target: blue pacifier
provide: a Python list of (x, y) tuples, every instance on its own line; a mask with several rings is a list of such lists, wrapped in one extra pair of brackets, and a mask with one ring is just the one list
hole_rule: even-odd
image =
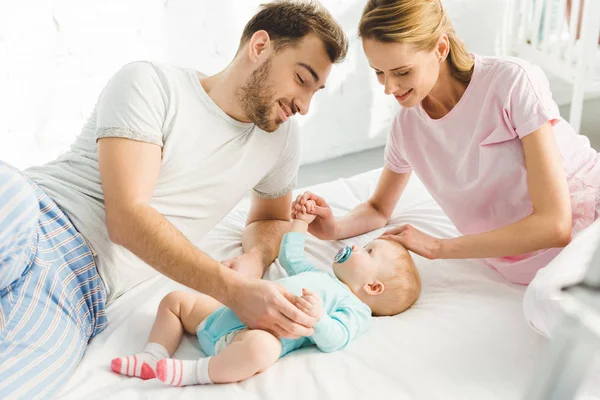
[(348, 259), (352, 253), (352, 247), (350, 246), (345, 246), (339, 250), (334, 259), (334, 262), (341, 264), (342, 263), (348, 260)]

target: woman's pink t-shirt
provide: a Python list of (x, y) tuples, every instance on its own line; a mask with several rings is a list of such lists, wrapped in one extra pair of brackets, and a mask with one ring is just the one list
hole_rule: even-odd
[[(445, 117), (434, 120), (419, 106), (400, 109), (388, 138), (385, 155), (385, 165), (394, 172), (403, 173), (414, 170), (432, 195), (462, 234), (476, 234), (496, 229), (523, 219), (532, 213), (532, 204), (528, 191), (526, 166), (521, 139), (550, 121), (562, 156), (570, 190), (573, 214), (573, 233), (577, 233), (592, 223), (595, 218), (596, 197), (600, 183), (600, 165), (598, 153), (590, 147), (589, 141), (585, 136), (577, 135), (569, 124), (560, 117), (558, 108), (552, 97), (547, 78), (540, 68), (517, 58), (494, 58), (474, 55), (475, 63), (472, 79), (459, 103)], [(512, 282), (526, 284), (532, 280), (538, 270), (547, 265), (561, 250), (549, 249), (513, 257), (494, 258), (485, 260)]]

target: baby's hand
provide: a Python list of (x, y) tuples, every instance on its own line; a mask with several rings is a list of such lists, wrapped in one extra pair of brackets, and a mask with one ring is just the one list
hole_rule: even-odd
[(303, 288), (302, 293), (302, 297), (297, 298), (296, 302), (296, 306), (302, 311), (310, 316), (314, 317), (319, 321), (323, 314), (322, 299), (316, 293), (312, 292), (305, 288)]
[(300, 212), (302, 207), (306, 202), (307, 201), (303, 199), (304, 195), (309, 192), (305, 192), (305, 194), (299, 195), (296, 200), (293, 201), (291, 207), (291, 213), (292, 219), (296, 219), (296, 215)]
[(301, 211), (297, 212), (293, 218), (298, 219), (306, 222), (309, 224), (313, 222), (316, 217), (317, 216), (313, 214), (315, 210), (316, 204), (313, 200), (308, 200), (304, 206), (303, 205)]

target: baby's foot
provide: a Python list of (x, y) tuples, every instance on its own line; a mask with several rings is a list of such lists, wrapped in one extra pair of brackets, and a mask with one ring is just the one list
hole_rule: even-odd
[(157, 343), (149, 343), (146, 347), (143, 352), (123, 357), (113, 359), (111, 363), (111, 369), (115, 372), (127, 376), (138, 377), (145, 380), (156, 378), (156, 366), (158, 361), (169, 356), (168, 351), (161, 345)]
[(140, 353), (113, 359), (111, 363), (111, 369), (115, 372), (127, 376), (138, 377), (145, 380), (152, 379), (156, 377), (155, 369), (157, 361), (152, 358), (152, 356), (146, 353)]
[(156, 369), (156, 375), (159, 380), (172, 386), (185, 386), (212, 383), (208, 375), (208, 365), (210, 358), (202, 358), (198, 360), (187, 360), (163, 359), (158, 362)]

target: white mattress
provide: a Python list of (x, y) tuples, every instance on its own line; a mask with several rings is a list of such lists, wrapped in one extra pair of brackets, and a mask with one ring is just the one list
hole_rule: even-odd
[[(416, 399), (518, 399), (528, 385), (546, 340), (530, 330), (522, 314), (524, 287), (510, 284), (489, 267), (472, 260), (430, 260), (414, 257), (423, 281), (422, 296), (412, 309), (395, 317), (375, 318), (371, 330), (341, 351), (330, 354), (321, 353), (315, 348), (308, 348), (289, 354), (264, 373), (239, 384), (170, 388), (155, 380), (148, 381), (116, 375), (110, 369), (111, 358), (143, 350), (159, 302), (166, 293), (182, 286), (164, 277), (157, 277), (137, 287), (108, 306), (109, 327), (91, 342), (80, 365), (58, 397), (62, 399), (165, 399), (169, 398), (196, 399), (349, 399), (353, 398)], [(446, 238), (456, 235), (455, 229), (418, 180), (413, 177), (396, 209), (391, 225), (410, 223), (430, 234)], [(350, 178), (316, 186), (310, 189), (325, 197), (337, 215), (342, 215), (367, 198), (374, 190), (380, 169)], [(241, 203), (205, 239), (201, 248), (219, 260), (239, 254), (247, 206)], [(341, 242), (324, 242), (309, 236), (306, 252), (318, 267), (328, 268)], [(191, 359), (203, 356), (193, 335), (184, 338), (175, 357)], [(282, 268), (275, 262), (267, 272), (267, 278), (274, 279), (283, 276)], [(379, 234), (381, 230), (344, 242), (363, 244)]]

